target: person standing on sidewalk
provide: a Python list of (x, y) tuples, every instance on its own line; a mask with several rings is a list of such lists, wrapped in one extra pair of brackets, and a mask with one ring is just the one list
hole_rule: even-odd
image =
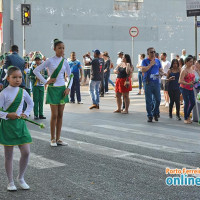
[(73, 78), (73, 82), (70, 93), (70, 101), (71, 103), (75, 103), (75, 94), (76, 92), (77, 102), (78, 104), (82, 104), (81, 100), (80, 87), (80, 83), (82, 80), (83, 74), (82, 67), (80, 61), (76, 59), (76, 54), (75, 52), (71, 52), (71, 56), (69, 61), (69, 65), (71, 70), (71, 72), (74, 76)]
[(195, 73), (193, 69), (192, 70), (193, 62), (193, 58), (188, 56), (185, 60), (185, 65), (186, 67), (181, 72), (179, 80), (181, 93), (182, 93), (184, 101), (184, 122), (185, 124), (189, 124), (193, 122), (191, 120), (190, 118), (190, 114), (192, 110), (195, 105), (195, 100), (194, 93), (193, 89), (195, 80)]
[[(34, 118), (35, 120), (40, 119), (46, 119), (46, 118), (43, 113), (44, 95), (44, 83), (39, 80), (33, 72), (41, 63), (42, 57), (40, 54), (36, 54), (34, 60), (35, 60), (35, 64), (32, 67), (30, 71), (30, 77), (32, 81), (32, 86), (33, 86), (32, 90), (33, 94), (34, 110)], [(48, 77), (47, 71), (45, 68), (41, 70), (41, 75), (42, 73), (43, 78), (47, 79)]]
[(137, 95), (141, 95), (141, 91), (142, 87), (143, 78), (141, 66), (142, 62), (145, 58), (145, 54), (140, 54), (140, 59), (137, 65), (138, 71), (138, 75), (139, 89), (139, 93), (138, 91)]
[[(164, 91), (165, 102), (162, 105), (166, 106), (164, 107), (169, 107), (169, 100), (168, 87), (168, 83), (170, 83), (166, 80), (167, 78), (166, 76), (162, 76), (161, 81), (162, 88)], [(161, 53), (161, 63), (164, 73), (166, 73), (166, 75), (171, 66), (171, 64), (168, 60), (167, 62), (167, 54), (165, 53)]]
[(91, 64), (90, 65), (91, 61), (90, 52), (86, 52), (88, 53), (83, 56), (84, 70), (84, 86), (86, 84), (87, 78), (87, 76), (90, 80), (90, 76)]
[[(155, 58), (155, 54), (156, 52), (154, 48), (152, 47), (151, 47), (147, 49), (147, 52), (148, 58), (144, 59), (142, 62), (142, 72), (144, 72), (143, 82), (144, 84), (145, 94), (146, 104), (146, 108), (148, 120), (146, 121), (151, 122), (152, 122), (154, 116), (155, 121), (158, 121), (159, 110), (160, 102), (160, 96), (161, 98), (160, 90), (159, 77), (159, 73), (163, 75), (164, 73), (159, 59)], [(154, 96), (155, 100), (155, 103), (154, 108), (153, 105), (153, 100), (152, 96)]]
[(97, 48), (95, 51), (94, 49), (94, 58), (91, 63), (91, 79), (89, 83), (89, 88), (92, 101), (93, 105), (88, 109), (92, 109), (95, 108), (99, 109), (99, 94), (100, 84), (102, 80), (103, 76), (104, 65), (104, 61), (101, 57), (100, 59), (100, 52)]
[(110, 59), (108, 54), (109, 53), (105, 51), (103, 54), (103, 58), (105, 63), (104, 68), (104, 79), (105, 83), (104, 81), (105, 85), (104, 83), (105, 89), (105, 93), (108, 94), (108, 85), (110, 74), (110, 62), (111, 64)]
[(176, 118), (177, 120), (181, 120), (180, 115), (180, 88), (179, 90), (180, 84), (177, 82), (179, 81), (180, 73), (179, 63), (177, 59), (173, 59), (171, 65), (170, 69), (169, 69), (167, 74), (168, 86), (168, 91), (170, 99), (169, 110), (169, 118), (172, 118), (172, 111), (174, 103), (176, 104)]

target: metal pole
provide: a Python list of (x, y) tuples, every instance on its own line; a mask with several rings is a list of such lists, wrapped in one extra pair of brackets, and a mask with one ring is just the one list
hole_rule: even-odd
[(197, 59), (197, 16), (195, 16), (195, 55)]
[(26, 54), (26, 50), (24, 49), (26, 49), (25, 44), (26, 40), (25, 42), (25, 26), (23, 26), (23, 56), (27, 55)]
[(134, 53), (134, 37), (132, 37), (132, 63), (133, 65)]
[(13, 0), (11, 0), (10, 3), (10, 45), (11, 47), (14, 43), (14, 17), (13, 4)]

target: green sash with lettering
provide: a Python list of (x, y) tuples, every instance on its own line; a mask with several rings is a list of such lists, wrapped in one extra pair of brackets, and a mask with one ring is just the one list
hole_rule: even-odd
[[(32, 139), (26, 125), (25, 121), (21, 119), (14, 119), (16, 120), (8, 119), (9, 120), (2, 119), (0, 123), (0, 144), (7, 146), (21, 145), (32, 142)], [(17, 111), (22, 101), (23, 93), (23, 89), (21, 88), (20, 87), (18, 93), (16, 96), (14, 100), (11, 104), (7, 109), (6, 112), (10, 113), (15, 112)]]
[[(68, 103), (69, 101), (68, 95), (64, 98), (64, 102), (63, 100), (64, 92), (66, 88), (66, 86), (65, 85), (61, 86), (54, 86), (52, 82), (48, 87), (47, 90), (46, 100), (46, 104), (57, 105)], [(56, 69), (54, 71), (51, 76), (51, 78), (57, 78), (57, 77), (61, 70), (63, 66), (64, 60), (64, 58), (63, 58)]]

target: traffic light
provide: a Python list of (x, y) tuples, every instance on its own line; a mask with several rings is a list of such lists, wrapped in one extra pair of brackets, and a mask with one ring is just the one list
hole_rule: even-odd
[(21, 9), (22, 21), (22, 25), (30, 25), (31, 23), (31, 5), (29, 4), (21, 4)]

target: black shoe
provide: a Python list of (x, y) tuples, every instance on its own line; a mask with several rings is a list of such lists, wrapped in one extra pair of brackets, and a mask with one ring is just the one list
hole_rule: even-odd
[(99, 104), (98, 105), (97, 103), (96, 108), (99, 109)]
[(169, 114), (169, 118), (172, 118), (172, 114)]
[(34, 119), (36, 120), (40, 119), (36, 116), (34, 116)]
[(104, 94), (101, 94), (100, 97), (104, 97)]
[(181, 120), (180, 116), (176, 116), (176, 118), (179, 122)]
[(147, 123), (148, 122), (152, 122), (153, 118), (152, 117), (148, 117)]
[(70, 103), (75, 103), (75, 101), (70, 101)]
[(158, 116), (156, 116), (158, 115), (154, 116), (154, 120), (157, 121), (158, 121)]
[(160, 118), (160, 114), (158, 114), (157, 117)]
[(46, 117), (42, 115), (41, 116), (40, 114), (39, 119), (46, 119)]

